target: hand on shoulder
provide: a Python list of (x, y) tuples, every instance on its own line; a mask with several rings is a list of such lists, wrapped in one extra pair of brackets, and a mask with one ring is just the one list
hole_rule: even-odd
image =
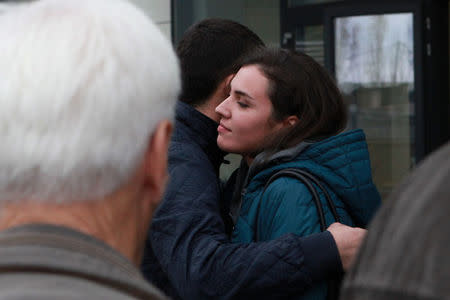
[(350, 268), (367, 233), (367, 230), (361, 228), (351, 227), (337, 222), (330, 225), (327, 229), (332, 235), (336, 243), (339, 253), (344, 271), (346, 271)]

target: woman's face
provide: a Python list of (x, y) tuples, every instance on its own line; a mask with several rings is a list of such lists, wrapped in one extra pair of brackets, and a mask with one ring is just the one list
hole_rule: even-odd
[(231, 82), (230, 87), (230, 95), (216, 108), (216, 112), (220, 115), (220, 124), (218, 127), (218, 135), (217, 142), (220, 148), (227, 152), (245, 155), (254, 153), (262, 149), (267, 141), (267, 138), (283, 127), (283, 122), (277, 122), (272, 119), (272, 104), (268, 96), (269, 81), (256, 65), (250, 65), (241, 68)]

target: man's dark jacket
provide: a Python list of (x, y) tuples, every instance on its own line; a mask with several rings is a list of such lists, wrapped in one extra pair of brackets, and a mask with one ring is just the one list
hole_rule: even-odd
[(169, 150), (169, 168), (170, 178), (164, 198), (153, 219), (151, 228), (149, 232), (142, 267), (144, 276), (172, 297), (184, 299), (278, 298), (298, 294), (311, 285), (313, 281), (322, 280), (341, 271), (341, 264), (335, 242), (329, 232), (321, 233), (304, 238), (289, 234), (273, 241), (247, 244), (232, 244), (227, 234), (221, 212), (226, 205), (221, 202), (221, 185), (217, 175), (224, 155), (216, 145), (217, 123), (202, 114), (187, 104), (179, 102), (176, 109), (176, 117), (175, 130)]

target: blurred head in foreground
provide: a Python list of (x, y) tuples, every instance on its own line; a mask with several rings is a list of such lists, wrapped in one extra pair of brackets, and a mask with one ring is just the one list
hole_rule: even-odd
[[(142, 243), (153, 211), (159, 202), (166, 181), (167, 147), (170, 138), (173, 107), (180, 89), (179, 69), (177, 60), (170, 43), (146, 15), (126, 1), (116, 0), (41, 0), (22, 5), (9, 11), (0, 18), (0, 186), (0, 229), (31, 223), (48, 223), (71, 227), (96, 236), (114, 247), (134, 261), (139, 259)], [(128, 241), (118, 241), (121, 231), (128, 232), (121, 237)], [(115, 235), (107, 234), (115, 229)]]

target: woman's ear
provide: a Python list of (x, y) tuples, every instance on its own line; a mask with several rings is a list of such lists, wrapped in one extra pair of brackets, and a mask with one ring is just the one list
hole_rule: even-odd
[(292, 115), (288, 117), (283, 121), (285, 127), (287, 126), (291, 127), (295, 125), (296, 125), (299, 120), (297, 116), (293, 115)]

